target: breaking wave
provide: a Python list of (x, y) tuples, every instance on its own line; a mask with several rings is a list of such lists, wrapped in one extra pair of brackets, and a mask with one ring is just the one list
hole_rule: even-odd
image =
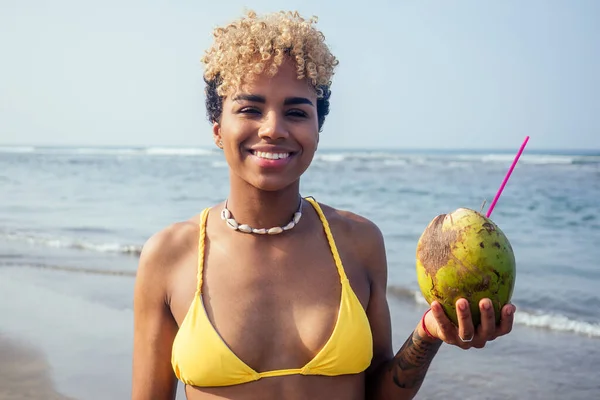
[(0, 232), (0, 239), (12, 240), (24, 242), (34, 245), (40, 245), (55, 248), (67, 248), (81, 250), (93, 251), (103, 253), (119, 253), (137, 256), (141, 255), (142, 245), (128, 245), (116, 243), (95, 243), (88, 241), (62, 237), (50, 237), (42, 235), (20, 232)]
[[(462, 167), (467, 165), (480, 164), (495, 164), (510, 165), (514, 158), (514, 154), (439, 154), (417, 153), (381, 152), (334, 152), (328, 153), (324, 153), (315, 155), (315, 161), (325, 163), (336, 163), (352, 161), (365, 162), (381, 162), (388, 166), (413, 164), (413, 165), (436, 164), (441, 164), (452, 167)], [(521, 164), (542, 165), (600, 165), (600, 156), (596, 155), (555, 155), (533, 154), (523, 154), (519, 161)]]
[(558, 314), (546, 314), (526, 310), (515, 313), (515, 322), (519, 324), (527, 326), (547, 329), (557, 331), (573, 332), (591, 337), (596, 337), (600, 338), (600, 324), (577, 320)]
[(152, 147), (144, 149), (145, 154), (152, 155), (168, 155), (187, 156), (208, 155), (212, 155), (216, 153), (211, 150), (200, 148), (179, 148), (157, 147)]
[(0, 153), (32, 153), (36, 151), (36, 148), (31, 146), (0, 146)]
[[(560, 314), (552, 313), (546, 313), (542, 311), (525, 309), (521, 308), (517, 305), (517, 311), (515, 314), (515, 324), (554, 331), (559, 331), (573, 333), (594, 338), (600, 338), (600, 323), (594, 323), (570, 318)], [(418, 304), (424, 305), (428, 304), (419, 291), (413, 290), (402, 286), (390, 285), (387, 291), (388, 294), (402, 301), (411, 301)]]
[(0, 153), (30, 153), (45, 154), (68, 155), (92, 155), (121, 156), (125, 155), (156, 156), (201, 156), (219, 154), (216, 152), (205, 148), (189, 147), (44, 147), (22, 146), (0, 146)]

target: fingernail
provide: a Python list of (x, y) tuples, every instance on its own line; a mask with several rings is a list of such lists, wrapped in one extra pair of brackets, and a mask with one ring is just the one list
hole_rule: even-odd
[(484, 301), (483, 304), (484, 309), (489, 310), (491, 307), (491, 302), (489, 301)]
[(507, 315), (510, 316), (512, 316), (514, 310), (512, 309), (514, 308), (509, 308), (507, 311)]
[(464, 302), (460, 302), (459, 304), (459, 308), (462, 310), (465, 310), (466, 308), (466, 304)]

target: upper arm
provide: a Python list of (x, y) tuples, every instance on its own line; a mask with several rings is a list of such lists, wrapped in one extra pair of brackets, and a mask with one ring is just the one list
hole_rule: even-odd
[(148, 240), (141, 253), (134, 289), (134, 331), (132, 385), (132, 399), (137, 400), (164, 399), (174, 399), (177, 386), (177, 381), (171, 366), (171, 347), (178, 328), (167, 303), (167, 284), (169, 267), (168, 232), (161, 232)]
[(390, 312), (387, 300), (387, 284), (388, 274), (386, 252), (383, 236), (378, 227), (371, 223), (368, 229), (363, 230), (367, 233), (363, 240), (365, 246), (362, 251), (364, 256), (364, 264), (370, 279), (370, 296), (366, 312), (370, 323), (373, 340), (373, 357), (372, 362), (367, 372), (368, 376), (377, 371), (384, 364), (393, 358), (393, 354), (391, 324)]

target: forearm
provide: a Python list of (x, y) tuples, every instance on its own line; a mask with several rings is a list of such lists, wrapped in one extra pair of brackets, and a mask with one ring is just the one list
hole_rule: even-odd
[(438, 339), (433, 339), (427, 335), (419, 325), (407, 339), (394, 358), (382, 364), (369, 380), (367, 384), (367, 400), (399, 400), (412, 399), (420, 389), (432, 361), (443, 342)]

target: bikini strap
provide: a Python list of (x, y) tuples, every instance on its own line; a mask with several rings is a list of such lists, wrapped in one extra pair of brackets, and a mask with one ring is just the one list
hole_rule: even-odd
[(201, 293), (202, 284), (203, 280), (203, 272), (205, 253), (206, 224), (209, 208), (205, 208), (202, 212), (200, 217), (199, 226), (198, 258), (197, 276), (197, 280), (196, 297)]
[(312, 205), (318, 214), (321, 221), (333, 256), (340, 278), (342, 282), (347, 279), (344, 268), (335, 243), (328, 221), (325, 216), (319, 204), (314, 198), (310, 197), (305, 197)]

